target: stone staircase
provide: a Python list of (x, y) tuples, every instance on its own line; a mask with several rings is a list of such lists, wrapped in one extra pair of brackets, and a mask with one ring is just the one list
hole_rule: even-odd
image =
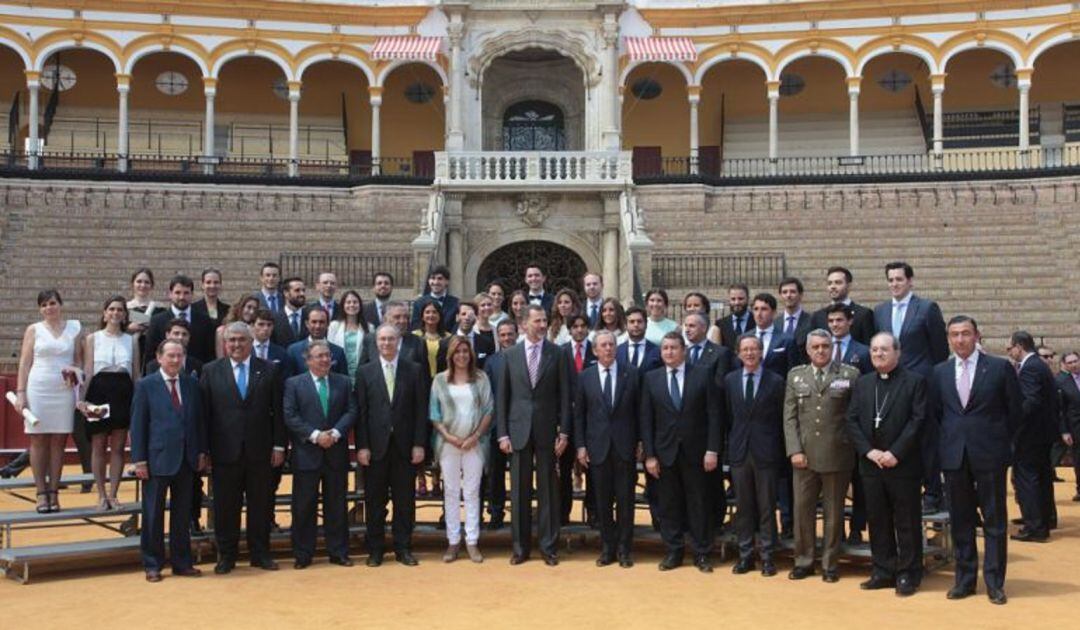
[[(26, 324), (37, 320), (36, 295), (43, 288), (56, 287), (64, 297), (66, 315), (95, 326), (103, 300), (113, 293), (130, 294), (129, 277), (135, 268), (146, 265), (155, 270), (159, 299), (163, 300), (170, 275), (183, 272), (196, 280), (204, 267), (220, 267), (224, 277), (224, 299), (231, 303), (242, 293), (256, 289), (259, 270), (265, 260), (277, 261), (281, 252), (411, 254), (410, 243), (417, 234), (422, 210), (427, 206), (427, 188), (384, 186), (357, 189), (179, 185), (1, 180), (0, 203), (4, 215), (0, 228), (0, 295), (4, 296), (0, 317), (0, 360), (16, 354)], [(412, 297), (411, 279), (400, 279), (398, 295)], [(368, 295), (370, 280), (355, 288)]]
[[(835, 263), (849, 267), (855, 275), (853, 300), (871, 306), (888, 298), (883, 268), (891, 260), (907, 260), (916, 270), (916, 292), (939, 302), (946, 318), (963, 312), (977, 318), (989, 348), (1003, 350), (1006, 335), (1021, 327), (1058, 348), (1080, 343), (1080, 321), (1077, 316), (1077, 247), (1080, 243), (1080, 220), (1075, 216), (1080, 180), (1072, 179), (924, 184), (721, 189), (662, 186), (638, 188), (639, 205), (645, 209), (648, 231), (660, 252), (681, 253), (708, 251), (715, 253), (785, 252), (788, 274), (802, 278), (808, 289), (804, 302), (812, 310), (827, 302), (823, 278), (827, 268)], [(704, 282), (700, 288), (715, 302), (726, 302), (726, 285), (732, 278)], [(752, 289), (776, 293), (776, 285)], [(691, 287), (671, 291), (679, 299)]]

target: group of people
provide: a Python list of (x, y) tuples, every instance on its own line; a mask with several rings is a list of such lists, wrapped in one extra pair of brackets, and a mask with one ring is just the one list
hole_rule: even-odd
[(393, 502), (391, 538), (396, 561), (416, 566), (410, 545), (426, 462), (440, 470), (448, 545), (442, 560), (484, 560), (479, 548), (482, 500), (487, 499), (491, 527), (503, 527), (506, 494), (510, 494), (513, 565), (531, 558), (534, 499), (539, 553), (548, 565), (558, 565), (557, 541), (572, 508), (574, 471), (588, 471), (584, 508), (600, 531), (599, 565), (632, 566), (635, 488), (643, 463), (650, 513), (666, 547), (660, 570), (681, 566), (689, 543), (693, 566), (709, 573), (715, 533), (732, 501), (738, 554), (733, 573), (777, 574), (774, 558), (781, 536), (794, 538), (795, 560), (789, 579), (814, 575), (817, 509), (823, 509), (822, 579), (835, 583), (848, 489), (852, 489), (853, 513), (846, 540), (858, 543), (867, 524), (874, 567), (863, 589), (893, 588), (902, 597), (917, 592), (922, 576), (925, 513), (949, 511), (957, 576), (950, 600), (974, 594), (977, 574), (976, 528), (984, 531), (984, 580), (990, 601), (1003, 604), (1007, 538), (1006, 471), (1011, 465), (1022, 526), (1013, 540), (1043, 543), (1056, 525), (1051, 452), (1059, 442), (1077, 452), (1072, 437), (1080, 428), (1080, 354), (1069, 352), (1057, 377), (1029, 332), (1017, 331), (1009, 339), (1007, 360), (982, 351), (976, 320), (961, 314), (946, 321), (937, 303), (914, 294), (914, 270), (903, 261), (884, 266), (890, 297), (872, 309), (850, 300), (852, 273), (836, 266), (825, 274), (830, 304), (812, 313), (802, 307), (804, 287), (798, 278), (782, 279), (776, 296), (733, 283), (722, 316), (711, 320), (712, 302), (698, 291), (685, 295), (680, 322), (669, 318), (669, 295), (661, 288), (647, 292), (643, 309), (604, 295), (603, 277), (590, 272), (581, 279), (584, 295), (567, 288), (551, 294), (541, 265), (527, 265), (522, 291), (494, 281), (470, 301), (449, 294), (449, 270), (434, 266), (425, 293), (409, 304), (393, 299), (393, 276), (377, 272), (368, 303), (354, 290), (339, 293), (336, 275), (325, 271), (316, 277), (317, 300), (307, 301), (307, 283), (268, 262), (260, 269), (260, 289), (231, 306), (220, 300), (221, 272), (210, 268), (201, 275), (203, 298), (193, 303), (194, 281), (180, 274), (169, 281), (167, 305), (153, 301), (154, 274), (142, 268), (132, 276), (133, 299), (113, 295), (104, 303), (99, 330), (89, 335), (62, 314), (62, 297), (54, 290), (39, 294), (42, 321), (28, 327), (20, 358), (17, 402), (40, 420), (28, 428), (39, 511), (55, 511), (64, 446), (77, 410), (85, 416), (101, 510), (114, 509), (129, 430), (133, 471), (144, 482), (142, 548), (147, 580), (160, 581), (166, 560), (163, 531), (165, 496), (170, 495), (169, 557), (174, 575), (198, 575), (190, 551), (191, 522), (198, 519), (204, 472), (212, 482), (218, 574), (230, 573), (237, 560), (242, 505), (247, 504), (246, 534), (251, 565), (274, 571), (268, 538), (274, 526), (274, 499), (287, 458), (292, 474), (291, 533), (295, 568), (313, 562), (319, 497), (330, 563), (349, 566), (348, 483), (351, 435), (363, 478), (368, 566), (383, 564), (388, 503)]

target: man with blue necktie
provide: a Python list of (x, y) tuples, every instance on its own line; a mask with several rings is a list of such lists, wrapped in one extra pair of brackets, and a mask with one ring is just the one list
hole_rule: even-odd
[(589, 329), (596, 330), (600, 319), (600, 313), (604, 299), (603, 292), (604, 286), (602, 276), (595, 272), (587, 272), (583, 277), (582, 281), (585, 295), (584, 314), (588, 317)]
[(719, 330), (718, 336), (710, 336), (710, 340), (718, 344), (726, 346), (734, 353), (738, 337), (751, 330), (754, 322), (749, 310), (750, 304), (749, 299), (750, 295), (748, 286), (739, 282), (728, 286), (728, 305), (730, 314), (717, 320), (716, 325)]
[(280, 288), (281, 270), (278, 263), (270, 261), (264, 263), (260, 271), (260, 289), (258, 293), (261, 308), (267, 309), (276, 314), (281, 314), (285, 304), (285, 298)]

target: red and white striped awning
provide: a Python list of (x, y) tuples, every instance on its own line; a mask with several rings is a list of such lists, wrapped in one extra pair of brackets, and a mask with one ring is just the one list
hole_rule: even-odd
[(687, 37), (624, 37), (626, 49), (631, 61), (687, 61), (694, 62), (697, 58), (697, 51), (691, 39)]
[(434, 61), (440, 49), (442, 41), (440, 37), (400, 36), (378, 38), (372, 50), (372, 58), (379, 60), (423, 60)]

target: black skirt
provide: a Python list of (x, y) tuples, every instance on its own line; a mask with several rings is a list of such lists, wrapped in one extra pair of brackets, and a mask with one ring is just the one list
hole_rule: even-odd
[(103, 434), (119, 429), (127, 429), (130, 424), (130, 411), (134, 387), (131, 376), (125, 372), (100, 372), (93, 376), (89, 383), (86, 395), (86, 402), (97, 405), (104, 404), (110, 404), (110, 416), (102, 421), (86, 421), (87, 435)]

